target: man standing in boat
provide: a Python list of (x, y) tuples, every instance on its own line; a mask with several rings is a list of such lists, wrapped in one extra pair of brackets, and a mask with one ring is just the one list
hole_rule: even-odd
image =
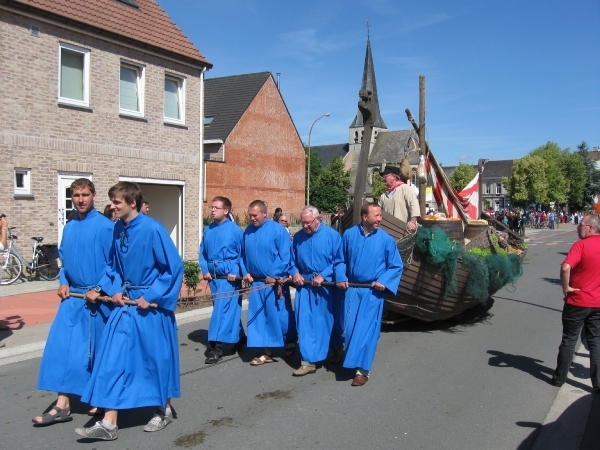
[(335, 341), (332, 332), (334, 326), (336, 307), (335, 303), (340, 301), (332, 286), (323, 286), (322, 283), (333, 281), (335, 259), (341, 245), (341, 238), (338, 232), (319, 221), (319, 212), (314, 206), (305, 206), (300, 214), (302, 229), (293, 237), (292, 252), (292, 261), (290, 273), (296, 287), (295, 310), (301, 359), (301, 367), (293, 372), (293, 376), (301, 376), (316, 372), (316, 363), (324, 360), (327, 356), (331, 341), (333, 345), (332, 360), (340, 362), (343, 350), (342, 343)]
[(272, 361), (273, 348), (286, 346), (286, 356), (290, 356), (294, 353), (296, 344), (296, 327), (290, 297), (285, 295), (284, 288), (279, 282), (288, 278), (289, 272), (291, 245), (289, 234), (281, 225), (267, 217), (267, 206), (263, 201), (255, 200), (248, 206), (248, 215), (251, 222), (243, 234), (240, 266), (244, 281), (252, 285), (252, 290), (249, 295), (247, 334), (248, 338), (247, 343), (248, 347), (264, 347), (262, 355), (253, 359), (250, 364), (255, 367)]
[[(344, 309), (344, 334), (346, 353), (343, 366), (357, 371), (351, 386), (362, 386), (367, 382), (374, 358), (379, 337), (384, 300), (383, 295), (386, 290), (395, 296), (402, 274), (403, 264), (393, 238), (379, 227), (382, 220), (381, 207), (373, 203), (368, 203), (361, 207), (361, 223), (350, 228), (343, 234), (342, 245), (336, 258), (335, 277), (337, 287), (345, 290)], [(349, 283), (366, 284), (370, 287), (350, 287)]]
[(420, 217), (420, 210), (418, 198), (411, 186), (407, 184), (408, 179), (410, 175), (406, 176), (402, 177), (400, 168), (392, 166), (388, 166), (381, 174), (382, 179), (387, 189), (379, 198), (379, 203), (384, 211), (391, 214), (407, 224), (407, 229), (412, 231), (416, 229), (417, 225), (417, 218)]
[(563, 333), (557, 360), (557, 366), (552, 378), (552, 384), (559, 387), (566, 381), (573, 358), (575, 347), (582, 328), (584, 326), (590, 352), (590, 373), (593, 389), (600, 394), (600, 278), (597, 273), (600, 268), (600, 219), (595, 215), (586, 215), (578, 225), (577, 232), (580, 239), (573, 245), (562, 264), (560, 275), (565, 303), (562, 314)]
[(242, 275), (240, 268), (240, 257), (243, 233), (240, 227), (227, 218), (233, 206), (231, 202), (227, 197), (217, 196), (212, 201), (211, 210), (212, 222), (204, 231), (204, 236), (199, 249), (199, 262), (204, 280), (208, 281), (213, 299), (213, 312), (209, 323), (208, 336), (209, 343), (206, 364), (215, 364), (222, 359), (222, 343), (234, 344), (235, 350), (239, 350), (245, 345), (246, 339), (245, 333), (241, 323), (241, 283), (235, 279)]

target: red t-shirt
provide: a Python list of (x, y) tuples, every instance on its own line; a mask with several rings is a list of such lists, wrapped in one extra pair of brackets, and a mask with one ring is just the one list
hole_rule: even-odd
[(600, 235), (594, 235), (578, 241), (573, 245), (564, 261), (571, 266), (569, 286), (581, 290), (569, 293), (565, 299), (567, 303), (577, 306), (589, 308), (600, 308), (600, 278), (599, 274), (600, 268)]

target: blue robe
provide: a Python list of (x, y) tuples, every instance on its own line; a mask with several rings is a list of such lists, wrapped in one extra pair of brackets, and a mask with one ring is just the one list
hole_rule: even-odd
[(241, 282), (231, 282), (226, 279), (219, 279), (215, 277), (231, 275), (242, 276), (239, 259), (241, 250), (243, 232), (239, 226), (229, 220), (225, 220), (221, 225), (214, 222), (205, 228), (203, 238), (199, 250), (199, 263), (203, 274), (210, 273), (213, 277), (209, 284), (213, 299), (213, 308), (208, 331), (208, 340), (212, 342), (236, 343), (245, 335), (241, 322), (241, 306), (242, 300), (240, 291)]
[[(333, 301), (339, 301), (339, 297), (334, 297), (335, 288), (322, 286), (321, 288), (306, 285), (296, 288), (295, 307), (295, 315), (298, 333), (299, 348), (303, 361), (313, 363), (326, 359), (331, 341), (334, 322), (335, 306)], [(292, 264), (290, 272), (292, 276), (299, 273), (307, 281), (311, 280), (317, 275), (321, 275), (327, 283), (333, 281), (334, 275), (334, 261), (341, 245), (341, 238), (338, 232), (321, 223), (315, 233), (309, 236), (303, 229), (295, 234), (292, 246)]]
[(152, 218), (140, 213), (126, 226), (121, 220), (115, 224), (113, 240), (114, 264), (123, 286), (119, 291), (132, 300), (142, 297), (148, 302), (158, 304), (157, 308), (142, 309), (135, 306), (115, 306), (103, 334), (92, 376), (81, 399), (95, 406), (111, 409), (124, 409), (148, 406), (165, 406), (167, 399), (180, 396), (179, 359), (177, 328), (174, 314), (183, 278), (183, 264), (175, 246), (163, 226)]
[[(68, 394), (81, 395), (91, 375), (98, 343), (113, 306), (104, 302), (90, 303), (79, 298), (69, 297), (61, 301), (49, 333), (42, 358), (38, 382), (38, 389)], [(91, 210), (82, 221), (77, 216), (65, 225), (59, 253), (64, 265), (60, 274), (60, 284), (69, 286), (70, 292), (84, 294), (99, 285), (105, 293), (112, 295), (114, 291), (115, 274), (111, 271), (110, 254), (114, 225), (110, 220), (95, 210)]]
[[(403, 269), (403, 264), (394, 241), (384, 230), (380, 229), (366, 236), (361, 225), (356, 225), (345, 232), (342, 239), (342, 245), (336, 259), (335, 276), (337, 282), (349, 281), (347, 282), (370, 284), (375, 281), (383, 284), (392, 295), (396, 295)], [(369, 288), (348, 288), (345, 293), (344, 308), (344, 331), (346, 354), (343, 366), (347, 368), (360, 368), (366, 370), (371, 370), (380, 334), (381, 320), (383, 310), (384, 292)]]
[[(294, 342), (296, 338), (296, 330), (289, 290), (283, 289), (283, 298), (280, 298), (278, 285), (262, 288), (266, 282), (254, 281), (249, 297), (247, 330), (248, 334), (248, 347), (282, 347), (287, 342)], [(275, 278), (287, 277), (289, 273), (291, 241), (286, 228), (268, 218), (260, 227), (249, 225), (243, 234), (241, 268), (243, 274), (250, 274), (255, 278), (264, 278), (268, 276)]]

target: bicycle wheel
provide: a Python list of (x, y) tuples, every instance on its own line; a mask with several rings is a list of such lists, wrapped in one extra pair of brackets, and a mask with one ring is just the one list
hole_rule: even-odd
[(2, 252), (0, 255), (0, 285), (8, 285), (16, 281), (20, 277), (22, 270), (22, 266), (21, 262), (14, 254), (7, 252)]
[(37, 251), (35, 260), (37, 263), (37, 271), (40, 277), (41, 278), (47, 281), (55, 280), (59, 278), (60, 270), (62, 263), (59, 258), (57, 261), (50, 261), (46, 256), (43, 251)]

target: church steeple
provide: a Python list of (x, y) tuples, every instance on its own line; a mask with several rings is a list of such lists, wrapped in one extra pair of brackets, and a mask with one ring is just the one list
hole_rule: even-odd
[[(363, 73), (361, 88), (361, 90), (366, 89), (372, 91), (372, 100), (374, 120), (374, 128), (387, 129), (387, 127), (381, 116), (379, 105), (373, 60), (370, 42), (370, 38), (368, 37)], [(360, 128), (364, 126), (362, 118), (362, 114), (358, 111), (356, 116), (349, 128)]]

